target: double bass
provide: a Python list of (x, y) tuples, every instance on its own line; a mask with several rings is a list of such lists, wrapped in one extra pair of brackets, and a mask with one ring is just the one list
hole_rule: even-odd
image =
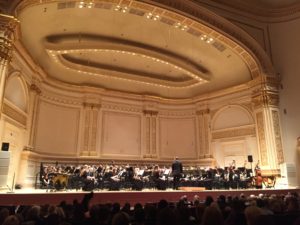
[(255, 187), (258, 189), (262, 189), (263, 179), (260, 167), (259, 166), (259, 161), (258, 161), (255, 167), (255, 179), (254, 177), (255, 183)]

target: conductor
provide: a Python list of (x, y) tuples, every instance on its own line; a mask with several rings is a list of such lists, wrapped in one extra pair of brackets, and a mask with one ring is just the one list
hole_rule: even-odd
[(181, 175), (183, 171), (182, 164), (179, 160), (179, 159), (176, 155), (175, 159), (172, 164), (172, 168), (173, 182), (173, 187), (174, 191), (176, 189), (177, 191), (179, 184), (179, 180), (180, 182)]

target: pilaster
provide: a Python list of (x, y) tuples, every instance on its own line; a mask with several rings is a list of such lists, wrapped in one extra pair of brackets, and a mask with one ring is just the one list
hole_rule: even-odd
[(280, 121), (278, 109), (279, 99), (278, 88), (279, 82), (276, 78), (272, 77), (267, 77), (262, 76), (255, 86), (252, 95), (252, 102), (255, 116), (257, 133), (259, 148), (260, 165), (263, 169), (272, 171), (279, 169), (279, 164), (283, 164), (284, 160), (282, 143), (281, 134)]
[(96, 156), (98, 155), (96, 146), (97, 142), (97, 133), (99, 116), (99, 112), (101, 108), (101, 104), (97, 103), (93, 103), (85, 102), (83, 103), (84, 113), (84, 117), (83, 142), (82, 147), (80, 151), (80, 156)]
[(143, 157), (146, 158), (157, 158), (157, 125), (158, 115), (158, 111), (152, 110), (144, 110), (143, 112), (144, 116), (145, 126), (144, 125), (145, 133), (145, 151)]
[(29, 89), (30, 91), (29, 96), (30, 102), (28, 118), (29, 119), (27, 124), (29, 132), (28, 148), (29, 147), (33, 147), (35, 143), (34, 144), (35, 139), (35, 135), (37, 120), (39, 105), (40, 97), (41, 93), (41, 89), (39, 88), (37, 84), (34, 83), (30, 85)]
[(208, 109), (203, 109), (205, 110), (200, 110), (196, 111), (197, 118), (199, 130), (199, 136), (200, 142), (199, 140), (200, 145), (199, 154), (199, 158), (211, 158), (212, 156), (211, 150), (210, 147), (211, 140), (210, 133), (211, 135), (210, 128), (210, 121), (211, 119), (210, 114), (210, 110)]

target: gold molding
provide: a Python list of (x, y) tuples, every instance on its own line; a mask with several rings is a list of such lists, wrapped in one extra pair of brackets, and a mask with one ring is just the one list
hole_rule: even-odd
[(159, 112), (154, 110), (143, 110), (143, 113), (146, 115), (153, 116), (157, 116)]
[(281, 133), (279, 121), (279, 115), (278, 111), (272, 110), (272, 115), (274, 131), (275, 144), (276, 148), (277, 156), (278, 163), (280, 164), (284, 162), (283, 146), (282, 144)]
[(202, 110), (198, 110), (196, 111), (196, 115), (200, 116), (201, 115), (209, 114), (210, 113), (210, 109), (204, 109)]
[(3, 61), (5, 62), (10, 61), (12, 57), (12, 51), (13, 47), (14, 35), (15, 30), (19, 23), (19, 21), (15, 18), (11, 16), (3, 15), (5, 14), (0, 14), (0, 61), (4, 60)]
[[(151, 14), (152, 15), (158, 16), (157, 20), (167, 25), (172, 26), (178, 24), (185, 27), (184, 31), (192, 35), (197, 34), (198, 36), (205, 35), (213, 38), (215, 43), (226, 46), (236, 53), (246, 63), (253, 78), (261, 75), (261, 71), (260, 64), (266, 73), (273, 73), (274, 70), (270, 61), (262, 48), (248, 36), (245, 32), (229, 23), (220, 16), (217, 16), (210, 11), (198, 4), (189, 1), (175, 0), (146, 1), (128, 0), (124, 1), (118, 0), (93, 0), (94, 5), (101, 4), (107, 4), (111, 7), (105, 7), (102, 9), (111, 10), (115, 10), (117, 6), (118, 8), (126, 7), (125, 13), (129, 13), (133, 10), (138, 10), (142, 16)], [(49, 0), (42, 2), (39, 0), (24, 0), (15, 9), (16, 14), (18, 14), (27, 7), (43, 4), (56, 3), (58, 2), (55, 0)], [(79, 0), (67, 0), (64, 2), (75, 2), (75, 8), (78, 8)], [(170, 23), (163, 22), (164, 20), (170, 21)]]
[(35, 84), (31, 84), (30, 86), (30, 90), (36, 92), (37, 94), (41, 94), (41, 89)]
[(252, 127), (238, 128), (230, 129), (222, 131), (216, 131), (212, 132), (212, 139), (232, 138), (236, 137), (247, 136), (252, 135), (250, 136), (255, 136), (255, 127), (250, 126)]
[(257, 108), (271, 106), (278, 107), (279, 103), (279, 97), (278, 93), (271, 92), (265, 91), (260, 91), (259, 93), (255, 93), (253, 97), (252, 98), (252, 103), (254, 108)]
[(262, 166), (267, 166), (268, 164), (268, 158), (266, 142), (265, 134), (264, 123), (263, 113), (262, 112), (258, 112), (256, 115), (257, 125), (258, 141), (259, 139), (260, 152), (261, 162)]
[[(257, 18), (257, 16), (263, 17), (263, 21), (267, 20), (269, 22), (278, 22), (283, 21), (285, 17), (291, 17), (291, 20), (296, 18), (293, 18), (298, 15), (300, 11), (300, 4), (298, 3), (292, 3), (288, 5), (279, 7), (273, 7), (271, 6), (267, 7), (267, 4), (265, 7), (257, 5), (247, 3), (246, 1), (234, 1), (214, 0), (217, 4), (221, 4), (224, 8), (224, 6), (228, 6), (235, 10), (240, 11), (251, 14), (253, 17)], [(209, 5), (213, 7), (211, 4)], [(204, 2), (207, 3), (207, 1)]]
[(26, 126), (27, 120), (27, 116), (23, 114), (9, 105), (5, 102), (4, 102), (2, 110), (3, 113), (12, 119), (25, 126)]
[(84, 102), (81, 104), (85, 107), (93, 109), (95, 108), (96, 109), (100, 109), (102, 105), (99, 103), (94, 103)]

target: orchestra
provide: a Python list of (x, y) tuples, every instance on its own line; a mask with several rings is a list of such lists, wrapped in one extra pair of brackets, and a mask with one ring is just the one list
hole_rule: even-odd
[[(90, 191), (95, 189), (102, 190), (102, 189), (113, 190), (129, 189), (133, 190), (152, 189), (164, 190), (173, 187), (174, 177), (172, 173), (172, 168), (167, 166), (151, 165), (138, 165), (134, 166), (128, 165), (117, 165), (113, 163), (105, 165), (100, 164), (98, 165), (58, 165), (57, 163), (54, 165), (46, 165), (41, 164), (40, 179), (42, 186), (56, 190), (63, 190), (72, 189)], [(205, 187), (205, 189), (226, 189), (247, 188), (259, 186), (258, 182), (260, 179), (256, 171), (256, 176), (252, 176), (252, 170), (245, 167), (237, 167), (234, 160), (228, 167), (222, 168), (218, 167), (212, 168), (205, 168), (197, 166), (183, 167), (183, 172), (179, 180), (178, 186), (181, 187)], [(255, 170), (258, 171), (258, 164)]]

